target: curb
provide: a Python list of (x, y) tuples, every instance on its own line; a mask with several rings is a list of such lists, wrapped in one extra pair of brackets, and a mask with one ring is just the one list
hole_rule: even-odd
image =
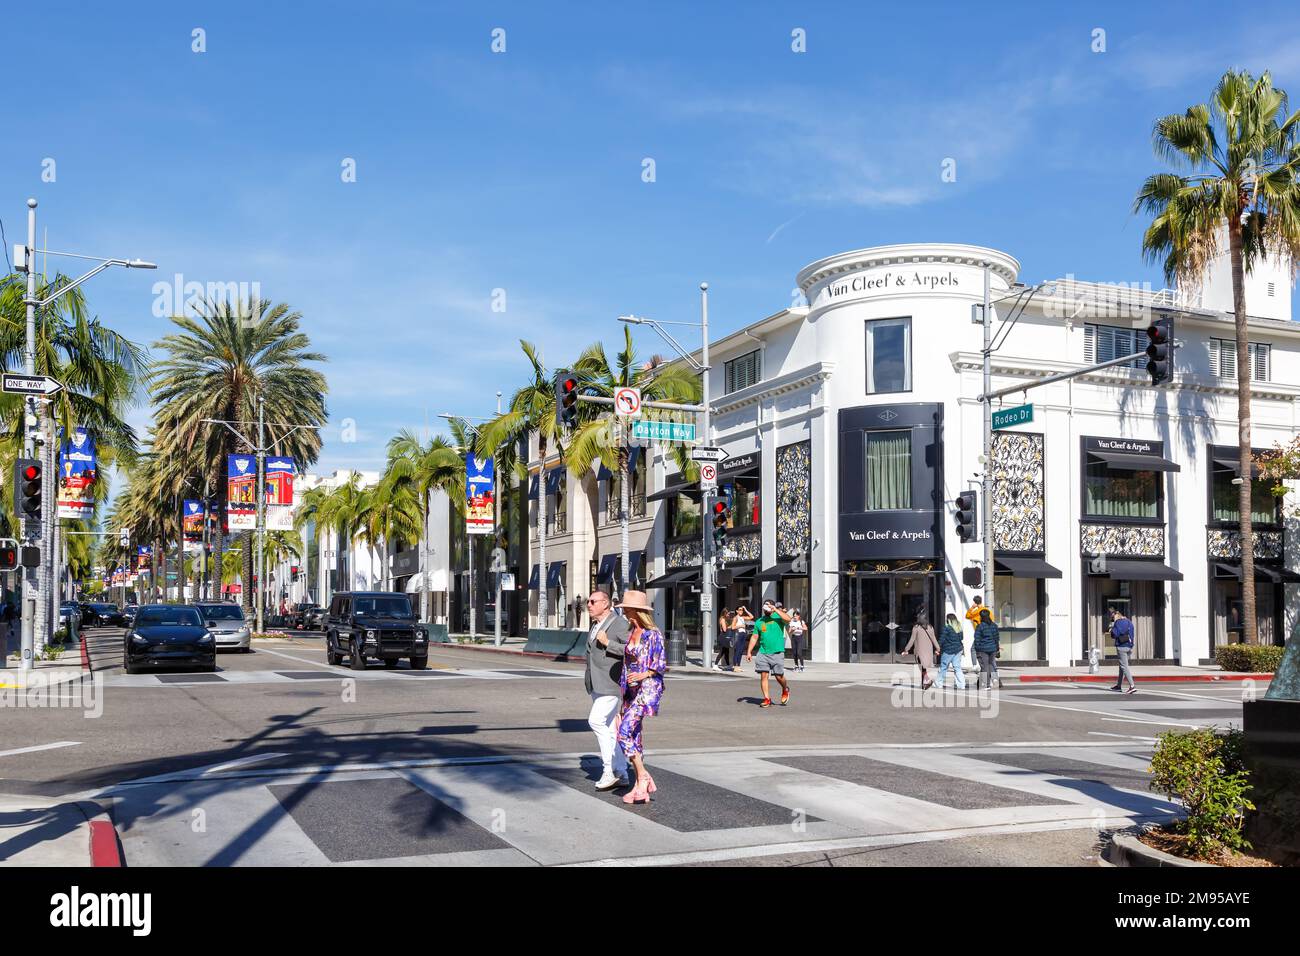
[(90, 671), (91, 667), (87, 643), (84, 634), (80, 639), (80, 643), (81, 665), (83, 670)]
[(88, 819), (88, 847), (91, 867), (121, 868), (126, 865), (115, 828), (106, 811), (99, 804), (83, 803), (79, 804)]
[[(1173, 683), (1260, 680), (1272, 680), (1273, 673), (1227, 673), (1221, 674), (1153, 675), (1133, 675), (1136, 683), (1151, 683), (1168, 682)], [(1087, 683), (1114, 682), (1114, 675), (1017, 675), (1014, 679), (1021, 683), (1044, 682), (1072, 682)]]
[(585, 661), (585, 657), (580, 656), (558, 655), (554, 653), (519, 650), (513, 650), (503, 647), (447, 642), (440, 642), (430, 647), (454, 649), (468, 649), (481, 652), (504, 654), (515, 656), (522, 656), (544, 658), (554, 661), (575, 663)]
[(1117, 867), (1152, 868), (1217, 868), (1212, 864), (1189, 860), (1155, 849), (1144, 844), (1134, 835), (1123, 833), (1115, 833), (1112, 837), (1108, 855), (1112, 864)]

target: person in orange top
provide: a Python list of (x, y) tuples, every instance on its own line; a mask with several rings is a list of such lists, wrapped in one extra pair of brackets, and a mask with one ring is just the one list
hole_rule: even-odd
[[(965, 618), (972, 623), (973, 627), (978, 627), (981, 621), (981, 614), (986, 611), (992, 619), (992, 608), (983, 605), (981, 596), (975, 596), (972, 605), (965, 614)], [(1001, 687), (1001, 681), (997, 674), (996, 657), (990, 658), (992, 665), (992, 669), (990, 677), (990, 685)], [(976, 663), (976, 651), (972, 645), (972, 664)]]

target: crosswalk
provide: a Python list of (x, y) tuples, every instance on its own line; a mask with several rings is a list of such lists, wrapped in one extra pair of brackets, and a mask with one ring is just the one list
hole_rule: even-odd
[(1170, 816), (1174, 805), (1146, 789), (1149, 751), (1130, 741), (999, 745), (927, 744), (664, 751), (646, 755), (659, 788), (651, 805), (625, 806), (618, 793), (598, 794), (592, 787), (598, 768), (590, 754), (467, 757), (301, 767), (284, 754), (253, 755), (214, 768), (188, 771), (117, 785), (94, 796), (110, 803), (129, 865), (570, 865), (702, 862), (787, 852), (897, 844), (984, 834), (1083, 828), (1105, 829)]

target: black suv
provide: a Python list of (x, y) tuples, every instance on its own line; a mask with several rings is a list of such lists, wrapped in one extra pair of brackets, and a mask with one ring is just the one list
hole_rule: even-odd
[(341, 664), (344, 657), (349, 657), (352, 670), (365, 670), (367, 657), (381, 659), (386, 667), (393, 668), (401, 658), (409, 658), (411, 669), (422, 670), (427, 667), (428, 642), (427, 629), (417, 622), (408, 596), (400, 592), (341, 592), (334, 595), (325, 620), (327, 661), (332, 665)]

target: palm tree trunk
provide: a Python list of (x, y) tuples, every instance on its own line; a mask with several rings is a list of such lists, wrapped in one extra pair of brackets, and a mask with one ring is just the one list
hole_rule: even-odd
[[(215, 593), (213, 600), (224, 600), (223, 579), (224, 557), (224, 534), (221, 521), (219, 516), (215, 533), (215, 538), (213, 556), (214, 567), (210, 573), (215, 580)], [(217, 508), (221, 508), (220, 501)]]
[(242, 581), (241, 594), (241, 603), (246, 617), (252, 613), (254, 590), (253, 571), (254, 561), (255, 533), (251, 532), (244, 532), (242, 539), (242, 549), (241, 556), (242, 564), (241, 577)]
[(1241, 218), (1237, 214), (1228, 220), (1235, 316), (1239, 435), (1239, 499), (1244, 641), (1252, 646), (1258, 642), (1254, 564), (1254, 541), (1251, 510), (1252, 500), (1251, 374), (1244, 279)]
[(151, 582), (153, 594), (153, 603), (159, 603), (162, 599), (160, 589), (159, 565), (161, 553), (161, 542), (156, 539), (152, 543), (151, 566)]

